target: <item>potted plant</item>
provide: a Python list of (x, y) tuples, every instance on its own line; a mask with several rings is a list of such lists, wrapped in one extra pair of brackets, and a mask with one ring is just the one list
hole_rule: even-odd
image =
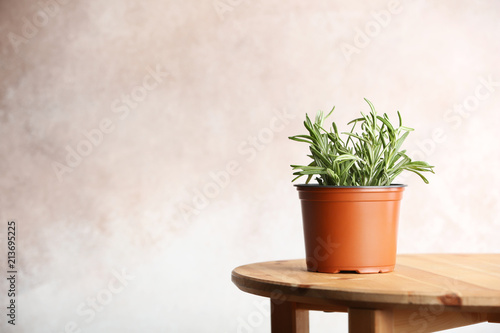
[[(288, 137), (292, 140), (309, 144), (311, 163), (307, 165), (291, 165), (296, 176), (293, 181), (303, 176), (307, 177), (305, 184), (296, 185), (301, 203), (306, 253), (307, 269), (311, 271), (334, 273), (342, 271), (354, 271), (360, 273), (392, 272), (395, 266), (399, 212), (400, 203), (405, 185), (393, 183), (394, 179), (404, 171), (415, 172), (427, 184), (428, 180), (423, 176), (423, 172), (434, 172), (432, 166), (422, 161), (412, 161), (401, 148), (404, 141), (413, 129), (403, 126), (401, 115), (398, 110), (399, 126), (392, 125), (387, 114), (379, 116), (371, 102), (365, 99), (371, 110), (369, 114), (363, 114), (347, 124), (353, 126), (349, 132), (339, 133), (336, 124), (332, 122), (330, 129), (325, 129), (324, 122), (331, 115), (335, 108), (326, 116), (318, 112), (313, 123), (307, 114), (304, 124), (309, 134)], [(314, 175), (319, 184), (308, 184)], [(359, 124), (361, 132), (355, 132)]]

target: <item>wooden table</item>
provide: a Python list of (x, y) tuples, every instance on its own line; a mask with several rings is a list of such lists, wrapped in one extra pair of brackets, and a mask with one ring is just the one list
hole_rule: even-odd
[(483, 322), (500, 323), (500, 254), (423, 254), (421, 255), (398, 255), (395, 272), (376, 274), (353, 274), (347, 273), (331, 274), (307, 272), (305, 260), (291, 260), (257, 263), (238, 267), (232, 271), (232, 280), (242, 291), (271, 298), (271, 326), (274, 333), (299, 333), (309, 332), (309, 310), (317, 310), (329, 312), (349, 312), (349, 332), (431, 332)]

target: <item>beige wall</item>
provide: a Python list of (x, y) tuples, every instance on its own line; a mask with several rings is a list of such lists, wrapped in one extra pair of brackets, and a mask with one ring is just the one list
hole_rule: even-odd
[[(239, 292), (230, 282), (230, 269), (247, 262), (304, 257), (298, 197), (292, 185), (289, 164), (305, 162), (306, 146), (288, 141), (287, 136), (301, 133), (304, 114), (336, 107), (336, 118), (340, 125), (368, 109), (361, 98), (368, 97), (381, 112), (402, 111), (407, 124), (418, 130), (409, 137), (407, 149), (437, 167), (429, 186), (412, 176), (403, 179), (407, 184), (400, 227), (399, 252), (498, 252), (500, 248), (499, 160), (500, 120), (500, 41), (500, 3), (493, 1), (390, 2), (292, 1), (40, 1), (0, 1), (0, 185), (1, 245), (5, 241), (6, 221), (14, 218), (18, 222), (19, 290), (18, 326), (11, 330), (1, 319), (1, 332), (63, 332), (73, 324), (85, 332), (234, 332), (245, 323), (254, 332), (268, 332), (268, 318), (261, 313), (262, 299)], [(312, 326), (317, 329), (345, 328), (345, 316), (314, 314)], [(493, 332), (493, 326), (484, 325), (483, 332)]]

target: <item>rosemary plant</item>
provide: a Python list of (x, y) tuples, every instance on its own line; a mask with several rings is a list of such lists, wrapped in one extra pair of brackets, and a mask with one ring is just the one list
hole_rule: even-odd
[[(315, 174), (319, 185), (347, 186), (389, 186), (397, 176), (406, 170), (419, 175), (424, 182), (429, 183), (421, 172), (433, 172), (434, 167), (423, 161), (413, 161), (406, 154), (406, 150), (401, 150), (402, 144), (413, 129), (402, 125), (401, 115), (398, 110), (399, 123), (397, 127), (392, 125), (387, 114), (379, 116), (371, 102), (365, 98), (371, 110), (370, 114), (366, 115), (361, 113), (362, 117), (350, 121), (348, 125), (352, 124), (351, 132), (342, 132), (345, 141), (341, 137), (334, 121), (329, 132), (323, 128), (324, 121), (334, 112), (335, 106), (325, 117), (321, 111), (318, 112), (313, 123), (307, 114), (304, 124), (309, 134), (289, 137), (291, 140), (308, 143), (311, 155), (307, 155), (313, 160), (308, 166), (298, 165), (291, 165), (296, 176), (292, 181), (307, 175), (306, 185)], [(362, 131), (361, 133), (355, 132), (358, 123)]]

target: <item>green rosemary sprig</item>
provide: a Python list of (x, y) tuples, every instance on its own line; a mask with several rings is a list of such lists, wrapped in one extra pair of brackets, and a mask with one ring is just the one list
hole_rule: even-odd
[[(289, 137), (291, 140), (308, 143), (312, 161), (309, 165), (291, 165), (296, 176), (293, 181), (303, 176), (307, 176), (306, 184), (316, 175), (316, 179), (320, 185), (349, 186), (389, 186), (395, 178), (404, 171), (409, 171), (419, 175), (424, 182), (428, 183), (427, 179), (423, 176), (422, 172), (433, 172), (434, 167), (423, 161), (412, 161), (401, 148), (403, 143), (413, 129), (402, 125), (402, 115), (398, 112), (399, 123), (397, 127), (391, 124), (388, 115), (378, 116), (372, 103), (365, 98), (371, 110), (367, 115), (361, 113), (362, 117), (357, 118), (348, 123), (353, 125), (350, 131), (339, 133), (336, 124), (332, 122), (330, 130), (325, 130), (323, 126), (326, 119), (331, 115), (335, 107), (326, 116), (319, 110), (313, 123), (307, 114), (304, 124), (309, 134)], [(354, 131), (359, 124), (362, 131), (358, 133)], [(341, 134), (345, 135), (345, 140), (341, 139)]]

